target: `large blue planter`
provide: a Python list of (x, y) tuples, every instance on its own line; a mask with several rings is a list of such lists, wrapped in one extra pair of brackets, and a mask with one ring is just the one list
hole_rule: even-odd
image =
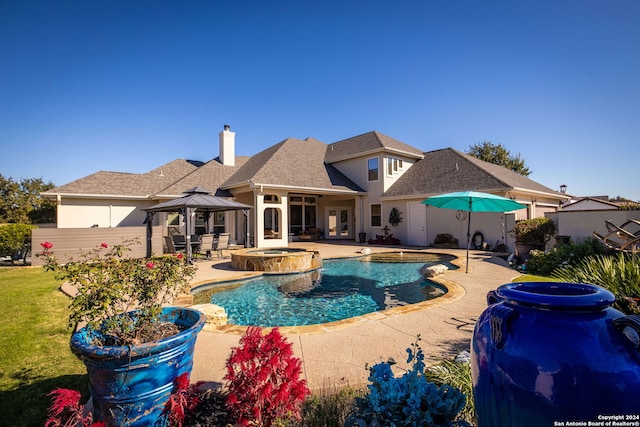
[(137, 346), (95, 346), (90, 344), (92, 336), (96, 333), (84, 328), (73, 334), (71, 341), (71, 350), (86, 364), (94, 412), (94, 420), (105, 421), (108, 426), (166, 426), (166, 418), (163, 414), (164, 407), (173, 389), (173, 380), (185, 372), (190, 374), (193, 363), (193, 353), (197, 335), (206, 322), (203, 314), (193, 309), (171, 307), (163, 309), (161, 320), (173, 322), (186, 328), (181, 333), (165, 339)]
[(563, 283), (512, 283), (500, 287), (488, 295), (489, 306), (482, 314), (476, 323), (471, 346), (471, 367), (475, 404), (478, 417), (478, 427), (519, 426), (590, 425), (589, 422), (612, 421), (608, 416), (619, 416), (618, 421), (627, 419), (636, 422), (640, 413), (640, 357), (637, 340), (640, 324), (637, 316), (626, 316), (609, 306), (615, 301), (614, 295), (602, 288), (592, 285)]

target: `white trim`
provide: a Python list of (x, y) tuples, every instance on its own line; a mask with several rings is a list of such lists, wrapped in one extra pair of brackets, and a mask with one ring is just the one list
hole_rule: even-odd
[(343, 161), (357, 159), (357, 158), (366, 157), (380, 153), (393, 153), (420, 160), (424, 159), (424, 155), (387, 147), (383, 147), (365, 151), (363, 151), (356, 154), (352, 154), (339, 157), (328, 163), (331, 164)]
[(526, 194), (531, 194), (542, 195), (551, 197), (567, 199), (571, 199), (571, 196), (566, 195), (558, 192), (551, 193), (547, 192), (528, 189), (524, 188), (514, 187), (511, 191), (516, 192), (520, 192)]
[(52, 198), (50, 199), (63, 197), (68, 198), (73, 198), (112, 199), (123, 199), (152, 200), (151, 195), (137, 196), (118, 195), (112, 194), (90, 194), (68, 193), (43, 193), (41, 194), (45, 199)]
[(289, 191), (293, 193), (300, 192), (313, 192), (313, 193), (329, 195), (334, 194), (364, 195), (368, 192), (363, 192), (352, 190), (335, 190), (324, 188), (309, 187), (305, 187), (282, 185), (265, 184), (257, 183), (253, 183), (250, 187), (252, 189), (257, 188), (261, 188), (266, 189), (263, 191), (276, 190), (285, 190)]

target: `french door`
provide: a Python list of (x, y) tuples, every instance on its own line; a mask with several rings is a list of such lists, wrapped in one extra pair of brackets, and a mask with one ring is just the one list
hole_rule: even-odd
[(347, 239), (353, 236), (350, 218), (351, 218), (351, 208), (347, 207), (329, 207), (327, 210), (327, 227), (326, 225), (327, 232), (326, 234), (328, 238), (342, 238)]

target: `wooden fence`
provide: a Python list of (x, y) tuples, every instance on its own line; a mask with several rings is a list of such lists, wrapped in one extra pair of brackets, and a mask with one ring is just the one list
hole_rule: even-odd
[[(52, 251), (60, 262), (65, 262), (69, 256), (76, 258), (79, 254), (93, 249), (104, 243), (109, 245), (120, 244), (125, 239), (138, 238), (140, 243), (132, 246), (128, 256), (135, 257), (146, 257), (146, 226), (133, 226), (129, 227), (97, 228), (37, 228), (32, 231), (31, 242), (32, 251), (31, 266), (43, 266), (43, 259), (36, 255), (42, 251), (42, 242), (49, 242), (53, 244)], [(163, 253), (162, 226), (154, 226), (152, 236), (152, 254), (158, 255)]]

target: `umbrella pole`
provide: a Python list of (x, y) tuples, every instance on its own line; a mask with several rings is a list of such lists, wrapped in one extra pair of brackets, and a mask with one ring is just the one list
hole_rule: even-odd
[(466, 269), (465, 273), (468, 273), (469, 259), (469, 255), (470, 235), (470, 227), (471, 211), (469, 211), (468, 220), (467, 239), (466, 259)]

